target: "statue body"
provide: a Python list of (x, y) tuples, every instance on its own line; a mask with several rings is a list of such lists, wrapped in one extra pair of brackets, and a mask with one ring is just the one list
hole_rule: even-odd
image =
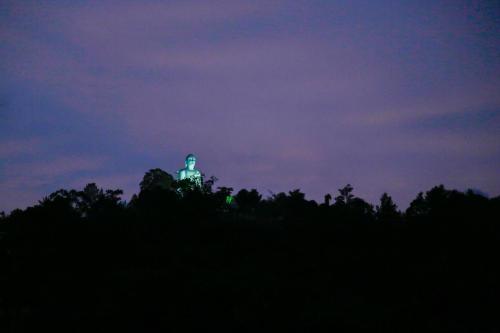
[(192, 154), (187, 155), (187, 156), (185, 160), (185, 168), (178, 170), (177, 175), (178, 180), (191, 179), (189, 180), (194, 181), (197, 185), (201, 186), (202, 182), (202, 176), (201, 171), (195, 168), (196, 161), (196, 157)]

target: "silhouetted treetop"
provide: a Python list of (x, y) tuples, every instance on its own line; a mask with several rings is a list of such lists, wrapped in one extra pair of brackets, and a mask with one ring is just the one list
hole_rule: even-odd
[(339, 195), (335, 197), (335, 203), (338, 205), (344, 205), (349, 203), (354, 197), (353, 193), (352, 195), (353, 187), (349, 184), (346, 185), (346, 186), (340, 189), (338, 189)]
[(462, 192), (438, 186), (419, 194), (402, 214), (389, 194), (383, 193), (376, 207), (355, 195), (351, 184), (341, 188), (332, 205), (329, 195), (320, 206), (299, 189), (277, 193), (265, 198), (255, 189), (240, 189), (232, 199), (233, 187), (219, 186), (214, 190), (215, 176), (200, 185), (188, 179), (177, 181), (160, 169), (152, 169), (145, 174), (138, 192), (127, 205), (121, 198), (122, 190), (102, 189), (92, 182), (80, 190), (58, 190), (44, 198), (35, 206), (0, 216), (0, 280), (7, 286), (0, 296), (0, 332), (50, 331), (62, 321), (62, 331), (92, 331), (106, 323), (111, 323), (109, 331), (140, 331), (152, 326), (158, 331), (199, 331), (208, 327), (233, 332), (260, 332), (267, 320), (278, 321), (275, 331), (308, 332), (358, 330), (407, 332), (449, 331), (454, 332), (496, 331), (500, 274), (497, 267), (500, 250), (500, 197), (488, 198), (473, 191)]
[(379, 221), (390, 222), (395, 222), (400, 220), (402, 214), (398, 210), (397, 205), (393, 201), (391, 197), (387, 193), (383, 193), (380, 199), (380, 204), (376, 208), (376, 217)]
[(173, 176), (159, 168), (155, 168), (157, 169), (152, 169), (145, 173), (141, 182), (140, 183), (140, 190), (145, 191), (157, 189), (164, 189), (169, 190), (173, 188), (174, 180)]

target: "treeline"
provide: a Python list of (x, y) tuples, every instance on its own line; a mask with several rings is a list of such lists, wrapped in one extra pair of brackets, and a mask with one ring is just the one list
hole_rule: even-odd
[(500, 197), (489, 198), (471, 191), (461, 192), (438, 186), (417, 195), (406, 211), (401, 212), (388, 194), (383, 194), (375, 206), (356, 196), (351, 185), (343, 186), (333, 198), (327, 194), (323, 203), (309, 201), (299, 189), (265, 198), (254, 189), (236, 192), (227, 187), (215, 187), (216, 178), (211, 178), (199, 187), (188, 181), (175, 181), (171, 175), (157, 168), (146, 173), (140, 185), (140, 192), (128, 202), (121, 200), (122, 190), (103, 190), (91, 183), (81, 190), (59, 190), (42, 199), (36, 206), (0, 215), (0, 258), (1, 262), (0, 331), (23, 332), (44, 329), (77, 332), (100, 331), (188, 331), (211, 330), (239, 332), (274, 331), (310, 332), (340, 330), (357, 330), (411, 332), (495, 332), (499, 331), (500, 287), (499, 259), (500, 247)]

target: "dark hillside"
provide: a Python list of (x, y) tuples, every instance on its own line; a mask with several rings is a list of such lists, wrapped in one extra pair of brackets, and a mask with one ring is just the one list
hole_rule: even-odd
[(263, 199), (257, 191), (242, 190), (229, 200), (230, 188), (212, 189), (213, 181), (200, 189), (177, 183), (170, 187), (152, 186), (145, 188), (127, 204), (120, 200), (121, 191), (103, 190), (91, 183), (82, 191), (58, 191), (45, 198), (35, 207), (15, 211), (1, 219), (1, 281), (0, 316), (1, 330), (5, 332), (61, 331), (68, 332), (100, 332), (119, 331), (173, 332), (210, 330), (240, 332), (278, 331), (309, 332), (340, 330), (359, 330), (389, 332), (498, 332), (500, 325), (498, 314), (500, 303), (499, 245), (500, 237), (500, 198), (489, 199), (475, 193), (451, 191), (439, 186), (417, 197), (406, 212), (400, 212), (385, 193), (376, 208), (354, 195), (351, 186), (342, 188), (332, 204), (307, 201), (298, 189)]

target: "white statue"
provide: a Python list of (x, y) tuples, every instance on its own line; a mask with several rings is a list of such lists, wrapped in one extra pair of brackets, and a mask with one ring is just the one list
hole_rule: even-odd
[(196, 161), (196, 157), (192, 154), (188, 154), (186, 157), (185, 162), (185, 168), (183, 168), (177, 171), (177, 179), (180, 180), (189, 179), (193, 181), (199, 186), (201, 186), (202, 182), (202, 176), (201, 171), (195, 168)]

